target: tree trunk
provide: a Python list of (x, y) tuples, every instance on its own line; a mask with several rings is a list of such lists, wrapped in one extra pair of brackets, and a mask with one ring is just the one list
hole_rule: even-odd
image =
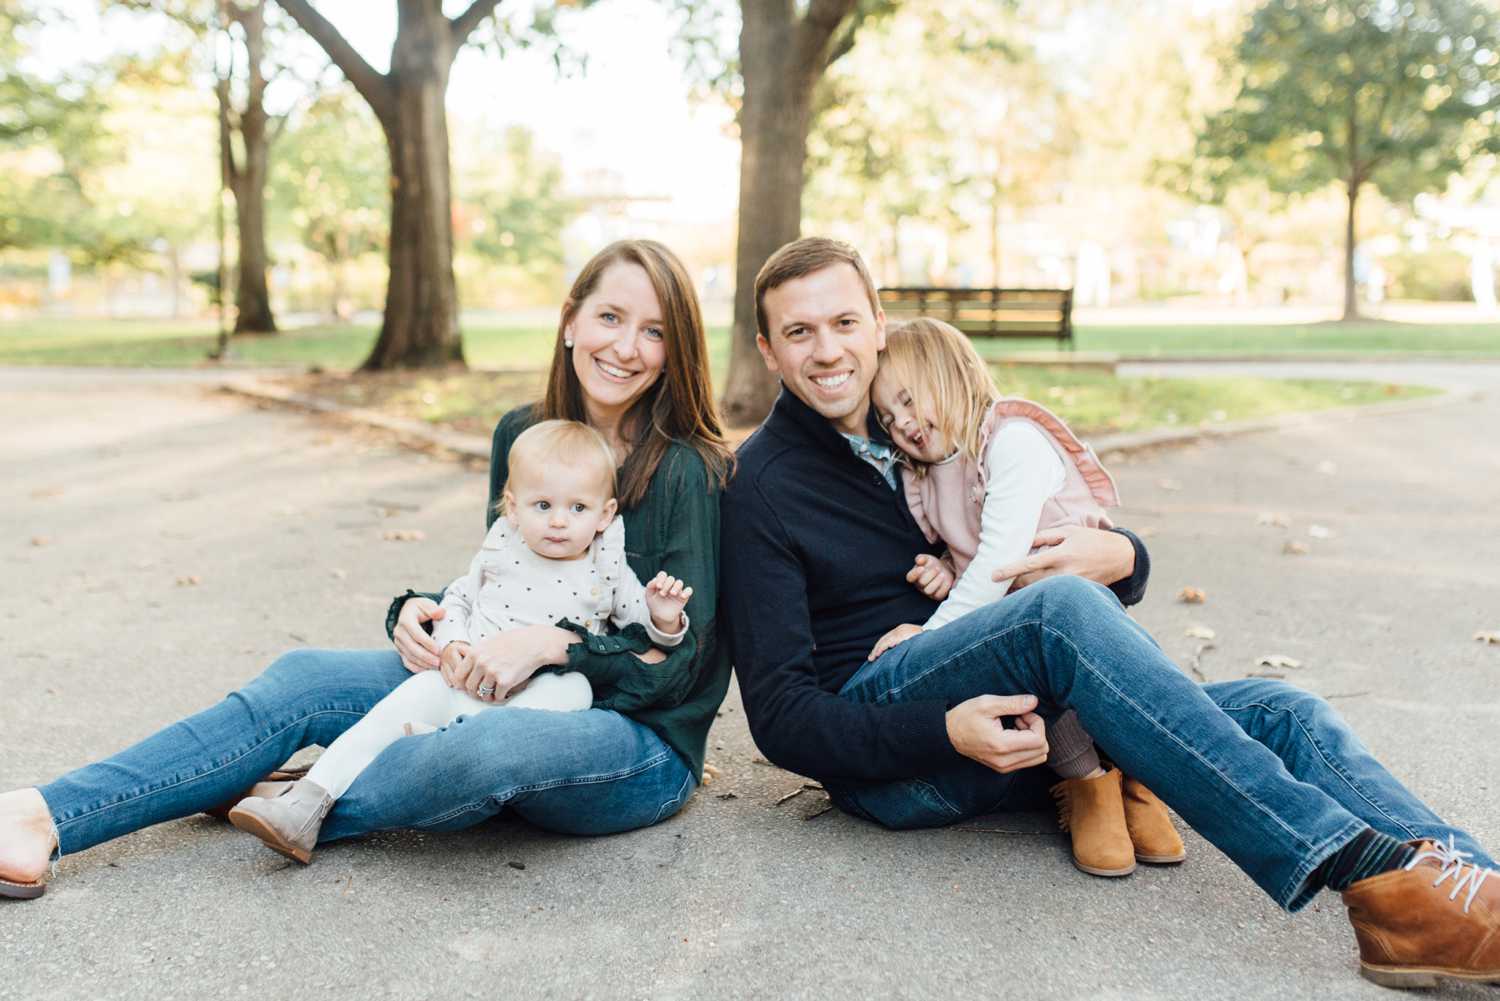
[(388, 249), (389, 275), (383, 322), (378, 339), (362, 370), (433, 367), (464, 363), (459, 330), (451, 219), (449, 145), (444, 97), (454, 52), (450, 26), (437, 3), (403, 3), (392, 60), (393, 114), (385, 126), (391, 169), (392, 210)]
[(1357, 199), (1362, 182), (1356, 178), (1352, 178), (1347, 184), (1348, 210), (1345, 231), (1344, 276), (1344, 301), (1343, 320), (1348, 321), (1360, 319), (1354, 268), (1354, 259), (1356, 244), (1356, 230), (1355, 226)]
[(740, 57), (744, 91), (739, 123), (742, 143), (736, 255), (736, 283), (729, 373), (721, 401), (728, 426), (747, 426), (763, 420), (774, 402), (778, 385), (764, 364), (755, 343), (754, 280), (762, 265), (775, 250), (800, 236), (802, 200), (813, 91), (832, 60), (846, 52), (852, 33), (835, 42), (835, 32), (845, 25), (855, 0), (810, 0), (805, 15), (797, 17), (792, 3), (743, 0)]
[[(267, 179), (269, 152), (268, 120), (263, 101), (266, 83), (262, 63), (264, 55), (264, 2), (247, 7), (235, 7), (234, 17), (244, 29), (248, 61), (248, 85), (246, 106), (238, 116), (244, 158), (237, 163), (230, 161), (230, 188), (235, 199), (239, 250), (237, 273), (235, 333), (274, 333), (277, 329), (270, 303), (266, 275), (268, 260), (266, 244), (265, 184)], [(227, 126), (227, 108), (221, 107), (221, 127)], [(221, 104), (229, 99), (227, 87), (219, 90)]]

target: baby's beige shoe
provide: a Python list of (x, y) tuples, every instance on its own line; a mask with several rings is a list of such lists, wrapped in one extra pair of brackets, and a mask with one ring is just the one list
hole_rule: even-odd
[(322, 787), (304, 778), (291, 784), (279, 795), (272, 798), (247, 797), (229, 811), (228, 820), (237, 828), (257, 836), (272, 849), (303, 864), (309, 863), (324, 818), (332, 807), (333, 799)]

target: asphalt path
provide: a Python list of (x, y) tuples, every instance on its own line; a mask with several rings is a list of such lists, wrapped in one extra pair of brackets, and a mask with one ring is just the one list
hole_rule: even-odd
[[(1190, 834), (1187, 864), (1105, 881), (1077, 873), (1049, 816), (1000, 816), (942, 831), (890, 833), (835, 812), (799, 779), (759, 760), (733, 691), (710, 738), (709, 759), (719, 773), (677, 818), (651, 829), (598, 840), (551, 836), (504, 817), (460, 834), (388, 833), (321, 849), (311, 867), (293, 866), (237, 831), (201, 816), (160, 826), (63, 860), (51, 891), (39, 902), (0, 905), (0, 999), (239, 997), (293, 998), (651, 997), (1389, 998), (1355, 974), (1353, 939), (1335, 896), (1287, 917), (1212, 847)], [(291, 646), (379, 646), (388, 596), (410, 586), (439, 585), (462, 570), (481, 536), (485, 475), (302, 414), (262, 409), (175, 374), (0, 369), (0, 559), (0, 789), (35, 783), (110, 752), (223, 695)], [(1150, 596), (1136, 613), (1174, 659), (1214, 680), (1243, 677), (1267, 654), (1295, 658), (1290, 680), (1331, 698), (1399, 777), (1487, 843), (1500, 846), (1500, 648), (1475, 642), (1475, 631), (1499, 630), (1500, 366), (1412, 366), (1369, 376), (1465, 386), (1479, 396), (1409, 413), (1321, 423), (1125, 457), (1114, 466), (1127, 505), (1120, 520), (1145, 536), (1155, 559)], [(1215, 630), (1212, 649), (1184, 633), (1192, 625)], [(1494, 997), (1486, 988), (1452, 988), (1440, 997)], [(1174, 600), (1189, 585), (1208, 595), (1200, 606)], [(423, 531), (426, 541), (386, 541), (394, 530)]]

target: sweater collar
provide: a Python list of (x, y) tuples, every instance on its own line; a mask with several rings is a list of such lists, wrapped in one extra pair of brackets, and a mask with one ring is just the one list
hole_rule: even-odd
[[(787, 389), (783, 383), (767, 422), (768, 426), (785, 436), (800, 439), (817, 446), (828, 452), (858, 459), (854, 454), (846, 437), (828, 420)], [(873, 408), (869, 409), (865, 420), (867, 437), (872, 441), (890, 446), (891, 440), (874, 417)]]

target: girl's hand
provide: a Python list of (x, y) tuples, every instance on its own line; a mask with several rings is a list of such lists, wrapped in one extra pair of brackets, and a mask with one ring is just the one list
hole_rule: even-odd
[(946, 598), (955, 581), (955, 575), (945, 562), (934, 556), (924, 554), (916, 557), (915, 564), (906, 576), (907, 581), (913, 583), (916, 588), (934, 600), (941, 601)]
[[(536, 671), (544, 666), (566, 664), (568, 645), (580, 641), (575, 634), (555, 626), (540, 625), (505, 630), (474, 645), (467, 660), (455, 672), (455, 686), (484, 701), (502, 702), (527, 682)], [(480, 694), (480, 688), (486, 689), (485, 694)]]
[(692, 588), (686, 585), (680, 580), (661, 571), (647, 584), (645, 600), (653, 622), (664, 633), (674, 633), (680, 628), (683, 610), (693, 592)]
[(903, 624), (895, 627), (886, 633), (877, 643), (866, 660), (874, 661), (886, 651), (923, 632), (922, 627), (912, 624)]
[(424, 628), (422, 624), (444, 618), (445, 612), (438, 604), (427, 598), (411, 597), (403, 604), (393, 635), (393, 641), (406, 669), (413, 673), (440, 668), (439, 646)]

